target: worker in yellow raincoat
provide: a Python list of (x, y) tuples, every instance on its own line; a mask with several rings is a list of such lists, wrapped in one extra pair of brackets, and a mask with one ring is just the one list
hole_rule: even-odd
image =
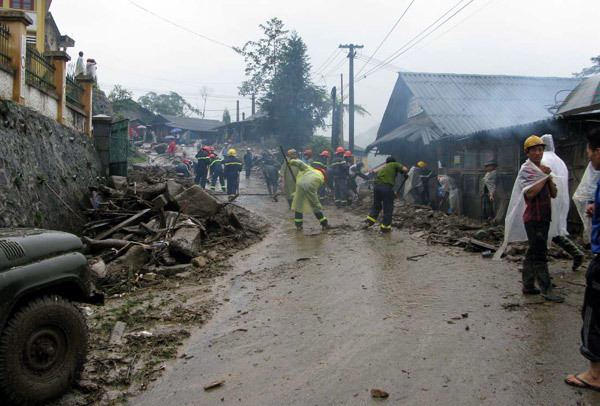
[(297, 168), (298, 172), (296, 180), (296, 187), (291, 207), (295, 212), (295, 224), (298, 230), (302, 230), (303, 226), (303, 213), (313, 213), (318, 220), (324, 230), (329, 228), (328, 221), (322, 212), (322, 207), (318, 195), (318, 188), (325, 183), (325, 170), (318, 168), (314, 168), (298, 159), (289, 160), (290, 168)]
[[(280, 170), (282, 180), (283, 190), (286, 196), (286, 198), (291, 209), (294, 192), (295, 192), (296, 184), (294, 180), (298, 173), (298, 167), (288, 167), (285, 161)], [(287, 151), (288, 156), (288, 160), (292, 160), (297, 158), (297, 153), (295, 149), (291, 149)]]

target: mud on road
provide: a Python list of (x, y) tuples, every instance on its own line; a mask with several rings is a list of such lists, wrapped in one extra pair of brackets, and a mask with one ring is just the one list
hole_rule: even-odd
[[(408, 405), (599, 405), (600, 395), (568, 387), (562, 381), (566, 374), (585, 370), (586, 362), (579, 354), (580, 310), (584, 288), (583, 271), (572, 273), (568, 261), (554, 259), (549, 266), (558, 292), (568, 297), (564, 304), (548, 304), (539, 297), (522, 297), (518, 262), (495, 262), (453, 246), (428, 245), (426, 234), (395, 229), (391, 235), (382, 235), (375, 229), (361, 229), (362, 216), (330, 207), (323, 208), (333, 228), (323, 233), (314, 218), (306, 218), (304, 232), (296, 233), (287, 205), (249, 196), (239, 198), (239, 203), (266, 216), (273, 227), (266, 239), (233, 256), (231, 273), (222, 282), (226, 294), (216, 315), (185, 342), (176, 361), (166, 365), (163, 377), (147, 392), (127, 402), (132, 405), (240, 405), (355, 405), (376, 402), (371, 396), (371, 389), (381, 389), (389, 393), (388, 403)], [(262, 183), (253, 178), (245, 191), (262, 187)], [(204, 390), (207, 383), (223, 381), (216, 389)]]

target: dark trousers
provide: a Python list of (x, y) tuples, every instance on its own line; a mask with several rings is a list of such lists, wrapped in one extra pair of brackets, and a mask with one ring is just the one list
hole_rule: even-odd
[(229, 176), (227, 179), (227, 193), (230, 197), (231, 196), (238, 194), (239, 180), (239, 174), (237, 173), (236, 172), (235, 176)]
[(381, 229), (391, 229), (392, 216), (393, 212), (394, 197), (393, 186), (388, 184), (375, 184), (374, 189), (374, 196), (373, 205), (367, 220), (373, 223), (375, 223), (378, 216), (383, 207), (383, 219), (381, 225)]
[(196, 184), (200, 184), (203, 189), (205, 188), (207, 182), (208, 176), (208, 170), (202, 169), (197, 169), (195, 176), (195, 182)]
[(547, 262), (547, 241), (550, 222), (530, 221), (525, 224), (525, 229), (527, 234), (529, 246), (525, 256), (522, 275), (523, 286), (526, 290), (534, 287), (534, 281), (537, 280), (542, 293), (548, 293), (551, 288), (551, 282)]
[[(328, 225), (328, 221), (327, 219), (322, 212), (315, 212), (314, 214), (317, 219), (322, 226), (326, 226)], [(303, 213), (295, 211), (295, 223), (297, 227), (302, 227), (303, 223)]]
[(495, 218), (494, 208), (493, 203), (494, 202), (490, 200), (490, 198), (489, 194), (484, 194), (482, 198), (482, 212), (482, 218), (485, 220), (489, 220)]
[(278, 179), (275, 179), (265, 178), (269, 195), (271, 195), (276, 194), (277, 190), (278, 183)]
[(348, 196), (348, 186), (346, 177), (335, 177), (334, 180), (335, 200), (336, 206), (344, 206), (347, 204)]
[(581, 354), (590, 361), (595, 362), (600, 362), (600, 257), (597, 253), (589, 265), (586, 274), (586, 287), (582, 311), (583, 325), (581, 331), (582, 344), (580, 348)]
[(217, 179), (219, 180), (221, 187), (222, 190), (225, 190), (225, 183), (224, 176), (222, 172), (218, 173), (219, 172), (214, 172), (212, 173), (211, 186), (211, 190), (215, 190), (216, 189), (216, 185)]
[(562, 236), (555, 236), (552, 241), (566, 251), (571, 257), (581, 256), (585, 255), (568, 237), (560, 235)]
[(245, 166), (245, 169), (246, 179), (250, 178), (251, 170), (252, 167), (250, 166)]

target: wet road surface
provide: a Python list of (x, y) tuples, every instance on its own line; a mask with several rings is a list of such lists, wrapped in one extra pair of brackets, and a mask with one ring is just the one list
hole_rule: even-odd
[[(383, 402), (398, 405), (600, 405), (600, 394), (568, 387), (562, 380), (569, 373), (585, 371), (586, 362), (579, 354), (580, 309), (584, 285), (583, 270), (573, 275), (567, 262), (551, 262), (551, 272), (559, 292), (568, 296), (564, 304), (547, 304), (539, 297), (522, 298), (518, 265), (504, 261), (499, 263), (453, 248), (427, 245), (424, 238), (396, 230), (390, 235), (380, 235), (376, 229), (361, 230), (361, 217), (327, 206), (324, 211), (334, 228), (322, 233), (314, 217), (306, 215), (304, 232), (295, 232), (292, 215), (282, 197), (278, 204), (262, 196), (240, 196), (236, 202), (267, 217), (273, 227), (269, 235), (260, 243), (234, 256), (234, 271), (220, 284), (227, 287), (220, 311), (180, 351), (194, 358), (179, 360), (168, 366), (163, 379), (146, 393), (128, 403), (135, 405), (359, 405)], [(371, 398), (370, 389), (379, 388), (391, 393), (387, 400), (378, 401)], [(262, 192), (262, 181), (252, 178), (242, 191)], [(223, 387), (207, 391), (203, 388), (207, 383), (224, 379)], [(428, 254), (413, 261), (406, 256)]]

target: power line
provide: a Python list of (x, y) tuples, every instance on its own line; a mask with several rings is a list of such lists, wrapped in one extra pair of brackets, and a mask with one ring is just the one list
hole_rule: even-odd
[(332, 69), (328, 71), (328, 73), (323, 76), (327, 77), (330, 76), (330, 75), (342, 66), (345, 62), (345, 58), (346, 60), (345, 56), (343, 59), (339, 61), (339, 63), (332, 68)]
[(430, 31), (429, 30), (433, 27), (448, 14), (449, 14), (465, 0), (461, 0), (447, 11), (435, 21), (405, 44), (391, 55), (385, 59), (383, 63), (373, 68), (362, 76), (362, 77), (357, 79), (357, 82), (362, 80), (371, 74), (381, 69), (381, 67), (397, 58), (426, 38), (459, 13), (475, 0), (471, 0), (462, 7), (452, 14), (445, 20)]
[(388, 32), (387, 34), (368, 59), (356, 75), (357, 78), (358, 76), (366, 66), (381, 47), (392, 33), (396, 27), (406, 14), (416, 0), (412, 0), (411, 2), (401, 15), (396, 22)]
[(342, 52), (339, 48), (336, 48), (334, 51), (314, 72), (315, 75), (327, 66), (332, 62), (336, 55)]
[(482, 6), (466, 17), (454, 26), (443, 32), (439, 35), (419, 48), (410, 53), (399, 60), (404, 60), (410, 56), (418, 52), (438, 39), (445, 35), (459, 26), (474, 15), (476, 14), (496, 0), (490, 0)]
[(204, 39), (220, 45), (226, 47), (235, 51), (233, 47), (231, 46), (211, 38), (201, 34), (179, 24), (169, 20), (143, 7), (131, 0), (128, 0), (131, 4), (148, 13), (164, 21), (165, 22), (181, 29)]

